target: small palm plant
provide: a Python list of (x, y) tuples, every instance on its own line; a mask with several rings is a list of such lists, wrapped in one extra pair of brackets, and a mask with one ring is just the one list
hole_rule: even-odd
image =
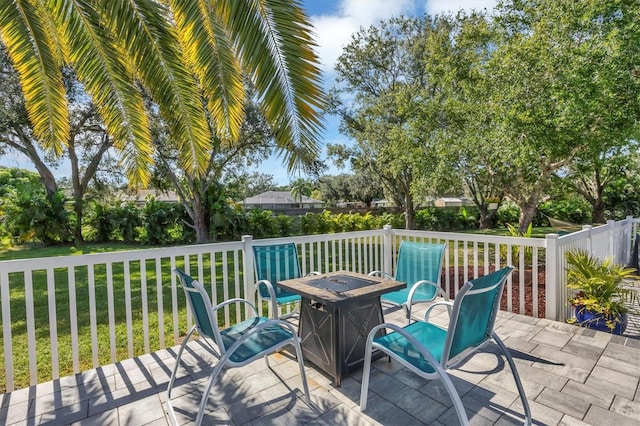
[(587, 313), (593, 314), (594, 318), (587, 321), (596, 321), (603, 320), (612, 332), (621, 323), (628, 310), (625, 303), (635, 303), (637, 299), (636, 293), (632, 289), (622, 287), (623, 280), (633, 274), (635, 270), (614, 263), (612, 259), (597, 259), (584, 250), (574, 250), (566, 253), (566, 259), (568, 264), (567, 287), (577, 292), (568, 300), (576, 310), (576, 318), (569, 322), (579, 322), (583, 325), (590, 326), (579, 319)]
[[(507, 226), (510, 236), (515, 237), (519, 237), (532, 238), (532, 224), (529, 224), (526, 232), (522, 233), (518, 230), (518, 225), (507, 224)], [(529, 246), (524, 246), (524, 250), (523, 254), (525, 267), (531, 267), (533, 263), (533, 247)], [(515, 266), (519, 265), (521, 247), (518, 245), (511, 246), (511, 258), (510, 262)], [(501, 246), (500, 250), (502, 259), (507, 260), (507, 246)]]

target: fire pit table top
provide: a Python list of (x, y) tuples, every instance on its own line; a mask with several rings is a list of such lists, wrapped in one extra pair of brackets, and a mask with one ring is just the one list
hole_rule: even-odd
[(371, 276), (365, 274), (342, 271), (338, 271), (324, 274), (307, 276), (302, 278), (292, 279), (278, 282), (278, 286), (285, 290), (297, 293), (304, 297), (330, 303), (337, 303), (351, 299), (355, 297), (371, 297), (404, 288), (407, 285), (403, 282)]

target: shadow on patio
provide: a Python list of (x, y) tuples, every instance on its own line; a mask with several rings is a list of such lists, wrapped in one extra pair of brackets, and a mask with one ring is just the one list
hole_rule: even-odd
[[(457, 424), (456, 414), (441, 382), (422, 379), (384, 358), (373, 363), (368, 409), (362, 414), (359, 408), (361, 370), (356, 371), (343, 379), (341, 388), (334, 387), (330, 379), (307, 364), (307, 372), (313, 405), (309, 407), (302, 397), (301, 384), (296, 362), (285, 351), (270, 357), (271, 371), (261, 360), (240, 369), (227, 370), (211, 392), (204, 424), (360, 424), (409, 425), (417, 424), (442, 425)], [(635, 425), (640, 419), (640, 340), (596, 332), (557, 322), (501, 312), (495, 329), (511, 350), (518, 366), (531, 407), (535, 424), (600, 424)], [(168, 425), (165, 409), (165, 391), (176, 354), (176, 347), (2, 395), (0, 421), (8, 425), (71, 424), (109, 424)], [(461, 396), (472, 424), (518, 424), (522, 422), (522, 410), (511, 374), (497, 348), (489, 347), (453, 371), (453, 382)], [(213, 359), (199, 342), (190, 343), (177, 379), (173, 401), (179, 423), (186, 424), (193, 420)], [(402, 311), (386, 310), (386, 321), (403, 323)]]

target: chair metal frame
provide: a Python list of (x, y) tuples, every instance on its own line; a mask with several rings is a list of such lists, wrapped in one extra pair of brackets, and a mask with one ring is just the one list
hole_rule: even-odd
[[(181, 284), (185, 292), (188, 306), (195, 320), (195, 324), (191, 328), (183, 340), (177, 353), (176, 362), (167, 387), (167, 403), (169, 416), (173, 425), (178, 424), (171, 401), (171, 393), (183, 351), (191, 337), (196, 330), (202, 336), (207, 348), (218, 360), (211, 373), (201, 400), (195, 422), (199, 426), (202, 422), (209, 394), (216, 379), (224, 368), (237, 368), (248, 364), (260, 358), (264, 358), (269, 368), (268, 355), (279, 351), (284, 347), (290, 344), (294, 347), (300, 370), (306, 403), (311, 406), (311, 403), (300, 344), (300, 340), (294, 327), (289, 323), (283, 320), (259, 317), (255, 306), (246, 299), (238, 298), (229, 299), (213, 307), (207, 292), (202, 284), (179, 269), (174, 268), (173, 270), (179, 278)], [(226, 347), (218, 325), (217, 315), (219, 310), (225, 306), (234, 303), (242, 303), (248, 306), (256, 319), (256, 325), (252, 326), (228, 347)], [(237, 350), (253, 336), (270, 327), (272, 331), (274, 326), (281, 327), (284, 331), (289, 333), (291, 337), (277, 342), (273, 345), (267, 347), (247, 358), (236, 362), (232, 358)], [(204, 314), (194, 306), (193, 296), (199, 297), (204, 305), (207, 318), (200, 318)]]
[[(419, 342), (412, 334), (403, 327), (388, 323), (384, 323), (373, 328), (369, 333), (366, 344), (360, 403), (361, 412), (366, 409), (372, 356), (372, 350), (380, 350), (391, 358), (396, 360), (409, 370), (429, 380), (441, 379), (452, 401), (461, 425), (469, 424), (463, 404), (446, 370), (453, 368), (470, 358), (477, 351), (493, 340), (504, 354), (511, 369), (518, 392), (523, 406), (525, 418), (524, 425), (531, 425), (532, 418), (530, 408), (516, 366), (508, 349), (493, 330), (501, 296), (506, 281), (514, 267), (508, 266), (492, 274), (498, 274), (499, 281), (486, 288), (473, 290), (473, 280), (466, 282), (460, 290), (453, 301), (440, 301), (433, 304), (426, 310), (423, 322), (432, 327), (442, 328), (428, 322), (431, 311), (438, 306), (446, 306), (449, 310), (450, 320), (446, 332), (446, 337), (440, 360), (426, 347)], [(497, 296), (494, 301), (488, 322), (484, 339), (476, 345), (467, 348), (450, 359), (450, 353), (454, 339), (458, 320), (462, 303), (465, 297), (492, 291), (498, 287)], [(434, 370), (433, 372), (424, 371), (401, 357), (398, 353), (376, 342), (376, 333), (381, 329), (390, 329), (394, 333), (400, 334), (407, 342), (405, 349), (416, 351), (425, 359)]]
[[(272, 249), (280, 247), (289, 251), (289, 255), (295, 256), (296, 266), (295, 271), (291, 271), (286, 277), (281, 278), (282, 280), (298, 278), (302, 276), (298, 255), (297, 248), (294, 243), (280, 243), (282, 244), (262, 245), (253, 245), (254, 262), (256, 278), (255, 288), (258, 295), (258, 300), (262, 301), (265, 300), (270, 304), (270, 308), (274, 319), (284, 319), (293, 316), (298, 312), (297, 307), (301, 300), (301, 296), (294, 297), (295, 300), (288, 300), (284, 302), (277, 295), (277, 281), (274, 285), (268, 278), (260, 279), (261, 272), (265, 273), (267, 271), (260, 271), (258, 263), (256, 259), (258, 255), (257, 251), (265, 248)], [(296, 303), (296, 307), (293, 312), (280, 316), (279, 307), (288, 303)], [(269, 294), (268, 298), (260, 292), (260, 286), (265, 286)], [(316, 275), (320, 273), (313, 271), (306, 275)]]
[[(381, 295), (381, 302), (403, 307), (408, 325), (411, 320), (411, 315), (412, 305), (416, 303), (424, 303), (433, 301), (438, 296), (442, 297), (445, 301), (449, 300), (448, 294), (440, 287), (440, 279), (445, 249), (446, 251), (446, 243), (441, 244), (431, 243), (421, 243), (402, 240), (398, 253), (398, 258), (395, 277), (383, 271), (373, 271), (368, 274), (371, 276), (382, 276), (391, 279), (398, 279), (398, 269), (403, 266), (402, 259), (403, 254), (408, 248), (412, 247), (420, 249), (426, 247), (435, 248), (440, 247), (440, 256), (438, 264), (439, 265), (436, 282), (426, 279), (422, 279), (412, 283), (406, 283), (409, 290), (406, 301), (400, 304), (388, 299), (389, 294), (404, 292), (405, 289), (390, 293)], [(425, 300), (413, 301), (417, 291), (424, 286), (435, 287), (434, 297), (429, 300)]]

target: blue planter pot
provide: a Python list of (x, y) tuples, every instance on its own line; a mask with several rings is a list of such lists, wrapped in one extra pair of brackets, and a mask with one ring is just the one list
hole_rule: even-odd
[(591, 329), (607, 332), (619, 335), (625, 332), (628, 322), (627, 314), (622, 314), (620, 318), (615, 323), (613, 330), (607, 326), (606, 317), (600, 314), (585, 310), (582, 306), (575, 306), (575, 312), (576, 320), (578, 325)]

